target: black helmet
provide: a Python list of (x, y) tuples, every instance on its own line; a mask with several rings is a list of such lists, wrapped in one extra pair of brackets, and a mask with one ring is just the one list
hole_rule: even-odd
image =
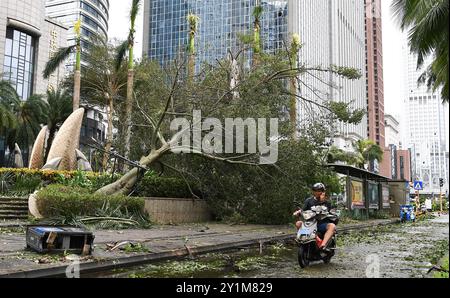
[(322, 183), (317, 183), (313, 185), (312, 190), (315, 191), (320, 191), (324, 192), (326, 189), (325, 185)]

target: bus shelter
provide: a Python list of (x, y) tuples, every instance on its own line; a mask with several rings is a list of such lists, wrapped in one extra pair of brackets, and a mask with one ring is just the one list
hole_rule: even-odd
[(368, 216), (371, 211), (387, 211), (391, 213), (397, 211), (395, 207), (401, 205), (409, 193), (409, 187), (407, 190), (408, 181), (403, 181), (393, 180), (387, 177), (359, 168), (351, 166), (339, 164), (328, 164), (327, 166), (337, 173), (341, 175), (345, 176), (345, 208), (355, 213)]

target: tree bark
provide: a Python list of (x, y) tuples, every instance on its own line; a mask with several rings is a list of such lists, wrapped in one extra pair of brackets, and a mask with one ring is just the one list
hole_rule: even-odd
[(109, 153), (112, 147), (113, 137), (113, 117), (114, 105), (112, 97), (109, 97), (109, 106), (108, 121), (107, 142), (105, 148), (106, 153), (105, 151), (103, 158), (102, 165), (103, 171), (106, 171), (108, 162), (110, 155)]
[[(130, 193), (137, 182), (139, 172), (138, 168), (133, 168), (121, 178), (117, 181), (102, 188), (97, 191), (96, 193), (107, 195), (126, 195)], [(147, 167), (155, 162), (161, 158), (165, 154), (170, 150), (170, 145), (165, 143), (161, 148), (157, 150), (153, 150), (149, 155), (141, 159), (140, 164), (143, 167)]]
[(291, 95), (290, 106), (290, 119), (291, 123), (292, 135), (293, 140), (298, 140), (297, 127), (298, 123), (297, 122), (297, 99), (295, 95), (296, 94), (297, 94), (297, 83), (295, 78), (292, 78), (290, 81), (291, 94), (295, 94)]
[[(124, 158), (129, 159), (131, 144), (132, 121), (133, 94), (134, 76), (134, 71), (135, 70), (131, 69), (128, 71), (127, 90), (126, 110), (125, 135), (125, 147)], [(129, 167), (125, 166), (125, 170)]]
[(80, 70), (76, 70), (74, 76), (74, 85), (73, 104), (73, 111), (75, 112), (80, 106), (80, 96), (81, 78), (81, 74)]

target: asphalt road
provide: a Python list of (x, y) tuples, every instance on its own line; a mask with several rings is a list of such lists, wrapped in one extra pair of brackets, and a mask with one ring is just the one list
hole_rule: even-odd
[(193, 260), (164, 262), (105, 275), (111, 277), (228, 277), (261, 278), (363, 278), (371, 277), (380, 278), (419, 278), (430, 277), (427, 273), (432, 266), (442, 255), (444, 251), (448, 252), (449, 230), (449, 215), (432, 220), (374, 228), (366, 231), (353, 232), (346, 234), (338, 235), (338, 249), (336, 255), (332, 260), (331, 264), (313, 263), (309, 268), (301, 269), (297, 262), (297, 253), (295, 247), (281, 248), (266, 248), (264, 254), (260, 256), (259, 249), (243, 250), (234, 253), (209, 255)]

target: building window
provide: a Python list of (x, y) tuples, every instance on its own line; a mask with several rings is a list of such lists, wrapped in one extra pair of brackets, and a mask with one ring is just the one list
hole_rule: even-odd
[(21, 98), (25, 101), (32, 94), (33, 86), (35, 62), (35, 38), (14, 28), (8, 27), (6, 32), (5, 53), (3, 68), (3, 79), (10, 82), (14, 87)]
[(405, 178), (405, 168), (404, 157), (402, 156), (400, 156), (400, 176), (403, 181)]

